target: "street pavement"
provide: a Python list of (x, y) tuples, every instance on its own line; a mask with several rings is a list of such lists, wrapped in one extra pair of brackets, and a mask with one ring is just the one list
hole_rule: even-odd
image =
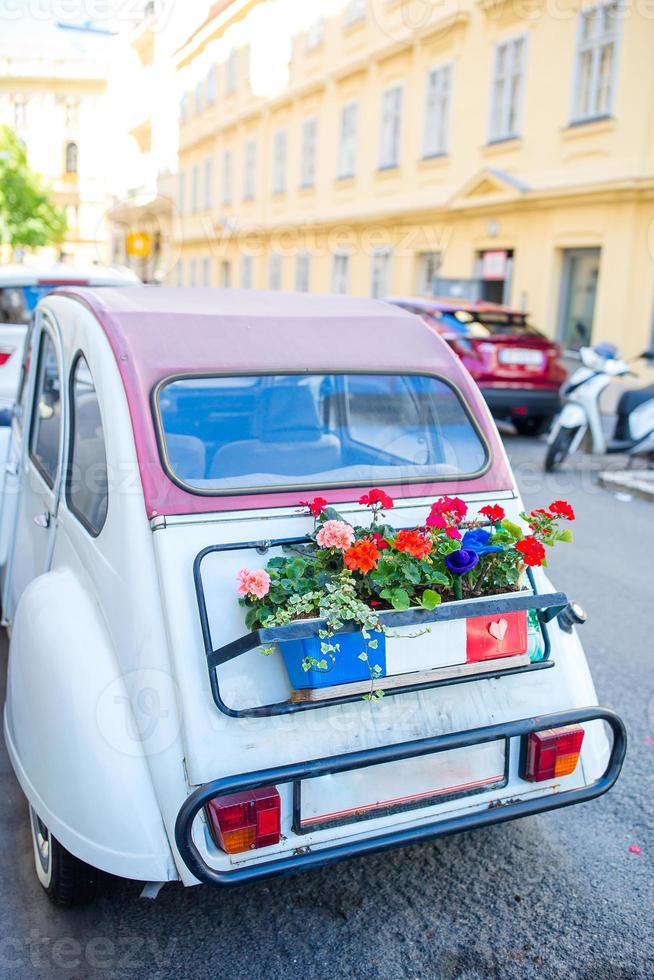
[(168, 884), (155, 902), (139, 898), (139, 884), (109, 880), (95, 906), (65, 912), (50, 906), (34, 876), (26, 806), (2, 746), (0, 761), (0, 980), (43, 978), (184, 978), (222, 980), (285, 978), (442, 978), (446, 980), (485, 980), (489, 978), (581, 978), (591, 980), (650, 980), (654, 975), (654, 818), (654, 743), (653, 625), (654, 503), (618, 498), (595, 484), (596, 467), (569, 464), (562, 473), (545, 477), (541, 470), (544, 443), (505, 436), (527, 506), (568, 498), (578, 512), (575, 548), (559, 547), (552, 561), (555, 584), (582, 602), (589, 614), (582, 634), (601, 702), (616, 709), (628, 724), (630, 743), (622, 778), (611, 792), (596, 801), (437, 842), (357, 860), (312, 873), (222, 893), (206, 887), (187, 889)]

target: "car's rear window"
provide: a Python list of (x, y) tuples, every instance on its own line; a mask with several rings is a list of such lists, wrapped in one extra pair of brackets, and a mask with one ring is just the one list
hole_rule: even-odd
[(450, 313), (444, 314), (448, 322), (457, 329), (477, 337), (501, 335), (514, 335), (543, 336), (540, 332), (528, 322), (525, 315), (518, 313), (513, 313), (477, 311), (473, 312), (460, 310)]
[(426, 482), (479, 475), (489, 463), (487, 446), (455, 388), (440, 378), (424, 375), (373, 374), (296, 374), (234, 377), (189, 377), (163, 382), (154, 396), (163, 460), (172, 478), (194, 491), (208, 494), (387, 483)]

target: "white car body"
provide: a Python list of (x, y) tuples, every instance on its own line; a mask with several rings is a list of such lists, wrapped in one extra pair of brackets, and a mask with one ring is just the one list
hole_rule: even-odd
[[(50, 487), (32, 458), (28, 433), (37, 383), (36, 357), (31, 358), (18, 409), (14, 414), (0, 521), (3, 610), (11, 639), (4, 733), (13, 768), (30, 805), (64, 848), (91, 866), (138, 880), (229, 883), (297, 869), (585, 799), (607, 790), (617, 777), (625, 741), (618, 722), (598, 705), (587, 661), (575, 630), (566, 631), (555, 617), (549, 622), (550, 669), (528, 669), (409, 691), (373, 703), (360, 699), (258, 717), (247, 709), (286, 697), (285, 681), (279, 661), (253, 650), (219, 668), (221, 695), (233, 708), (221, 711), (213, 692), (192, 570), (203, 550), (217, 548), (200, 568), (209, 630), (228, 641), (245, 632), (234, 588), (235, 573), (243, 563), (261, 568), (276, 548), (229, 550), (229, 546), (303, 536), (313, 523), (295, 504), (204, 510), (189, 493), (189, 512), (167, 514), (165, 498), (156, 513), (143, 492), (148, 464), (139, 454), (133, 412), (139, 411), (150, 428), (148, 396), (135, 408), (121, 372), (130, 370), (98, 319), (97, 303), (118, 315), (131, 304), (128, 291), (71, 291), (42, 299), (29, 345), (35, 351), (45, 330), (56, 348), (63, 397), (56, 477)], [(72, 428), (69, 377), (80, 351), (87, 361), (97, 392), (110, 474), (106, 523), (95, 537), (69, 507), (65, 476)], [(226, 855), (213, 842), (200, 812), (204, 799), (262, 781), (276, 785), (281, 796), (282, 837), (278, 845)], [(503, 781), (473, 795), (446, 794), (420, 807), (297, 832), (293, 785), (302, 786), (310, 809), (351, 810), (376, 791), (389, 799), (405, 796), (424, 779), (425, 740), (448, 739), (465, 747), (438, 752), (444, 768), (432, 778), (446, 787), (469, 783), (496, 765), (503, 767)], [(520, 776), (521, 736), (549, 716), (582, 720), (586, 731), (580, 763), (571, 775), (537, 784)], [(136, 330), (170, 302), (172, 318), (194, 292), (145, 289), (133, 292), (132, 312)], [(523, 507), (513, 479), (500, 490), (471, 488), (462, 494), (472, 509), (498, 501), (515, 521)], [(427, 333), (438, 357), (456, 363), (443, 344), (414, 317), (390, 307), (359, 301), (384, 322)], [(432, 498), (424, 495), (399, 497), (389, 520), (402, 528), (420, 523)], [(219, 317), (221, 305), (235, 302), (216, 291), (199, 291), (197, 315)], [(497, 464), (509, 468), (481, 397), (472, 409), (492, 438)], [(353, 521), (363, 517), (356, 487), (339, 507)], [(289, 304), (282, 317), (305, 300), (269, 297), (265, 304)], [(317, 311), (339, 309), (337, 300), (313, 298)], [(542, 570), (534, 578), (539, 592), (553, 591)], [(612, 748), (599, 718), (606, 717), (617, 735)], [(490, 731), (473, 751), (469, 732)], [(280, 368), (294, 355), (282, 344)], [(499, 729), (520, 723), (506, 741)], [(205, 369), (217, 370), (208, 348)], [(401, 359), (404, 341), (397, 336), (397, 356)], [(387, 765), (370, 769), (371, 760)]]

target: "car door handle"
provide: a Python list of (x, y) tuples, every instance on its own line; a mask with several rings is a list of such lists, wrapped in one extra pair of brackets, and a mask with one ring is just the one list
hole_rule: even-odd
[(35, 515), (33, 519), (34, 523), (39, 527), (44, 528), (49, 528), (51, 516), (48, 511)]

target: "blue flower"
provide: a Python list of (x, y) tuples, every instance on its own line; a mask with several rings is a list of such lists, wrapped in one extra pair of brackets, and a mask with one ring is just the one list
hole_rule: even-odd
[(461, 542), (462, 548), (474, 551), (480, 556), (482, 556), (493, 553), (498, 553), (504, 551), (501, 546), (491, 544), (492, 536), (488, 531), (482, 528), (470, 530), (465, 533)]
[(459, 549), (445, 556), (445, 564), (449, 571), (456, 575), (464, 575), (479, 563), (479, 556), (476, 551), (469, 549)]

